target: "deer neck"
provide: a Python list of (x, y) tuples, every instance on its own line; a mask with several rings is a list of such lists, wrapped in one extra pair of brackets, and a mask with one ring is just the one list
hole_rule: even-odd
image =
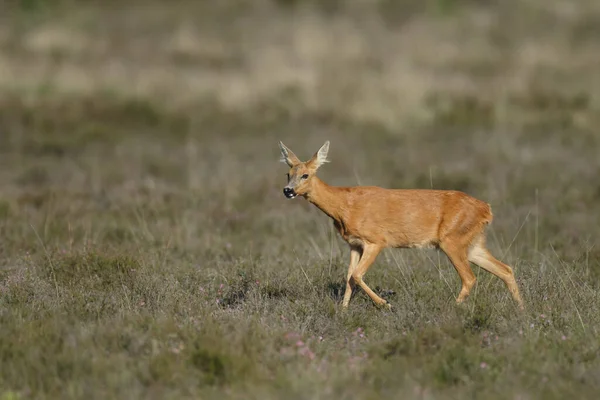
[(331, 218), (337, 221), (341, 220), (345, 202), (346, 202), (345, 193), (338, 188), (328, 185), (315, 176), (313, 179), (311, 190), (306, 195), (306, 199), (313, 204)]

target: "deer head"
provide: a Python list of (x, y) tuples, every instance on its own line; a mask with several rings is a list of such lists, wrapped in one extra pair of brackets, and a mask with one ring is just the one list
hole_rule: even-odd
[(298, 196), (305, 196), (311, 191), (311, 181), (319, 167), (328, 161), (327, 156), (329, 148), (329, 141), (326, 141), (324, 145), (315, 153), (311, 159), (305, 162), (300, 161), (296, 155), (280, 141), (279, 146), (281, 151), (282, 157), (281, 161), (287, 164), (291, 168), (287, 174), (287, 185), (283, 188), (283, 193), (288, 199), (292, 199)]

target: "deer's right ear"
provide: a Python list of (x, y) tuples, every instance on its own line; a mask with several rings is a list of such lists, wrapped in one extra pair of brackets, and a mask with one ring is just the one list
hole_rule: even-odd
[(288, 148), (287, 148), (280, 140), (279, 145), (281, 152), (282, 157), (280, 161), (286, 163), (289, 167), (293, 167), (301, 162), (293, 152)]

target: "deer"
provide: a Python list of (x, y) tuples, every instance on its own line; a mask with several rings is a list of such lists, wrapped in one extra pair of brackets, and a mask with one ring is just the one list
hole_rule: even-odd
[(327, 162), (330, 142), (326, 141), (318, 151), (307, 161), (303, 162), (279, 140), (282, 162), (288, 165), (287, 183), (283, 189), (283, 195), (288, 199), (303, 197), (332, 219), (334, 227), (349, 246), (350, 257), (342, 306), (343, 311), (347, 309), (353, 292), (357, 285), (366, 293), (377, 306), (392, 308), (390, 303), (375, 293), (365, 282), (363, 278), (382, 250), (386, 248), (435, 248), (445, 253), (458, 274), (462, 285), (455, 304), (462, 304), (477, 281), (470, 264), (471, 263), (502, 279), (520, 310), (524, 310), (524, 305), (511, 267), (495, 258), (486, 247), (486, 227), (494, 220), (490, 205), (461, 191), (428, 189), (392, 189), (375, 186), (357, 186), (345, 187), (328, 185), (316, 176), (317, 170)]

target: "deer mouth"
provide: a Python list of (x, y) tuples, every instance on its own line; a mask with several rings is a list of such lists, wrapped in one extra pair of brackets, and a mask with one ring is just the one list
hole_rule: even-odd
[(294, 189), (286, 187), (287, 188), (284, 188), (283, 192), (286, 198), (291, 199), (295, 198), (297, 195)]

